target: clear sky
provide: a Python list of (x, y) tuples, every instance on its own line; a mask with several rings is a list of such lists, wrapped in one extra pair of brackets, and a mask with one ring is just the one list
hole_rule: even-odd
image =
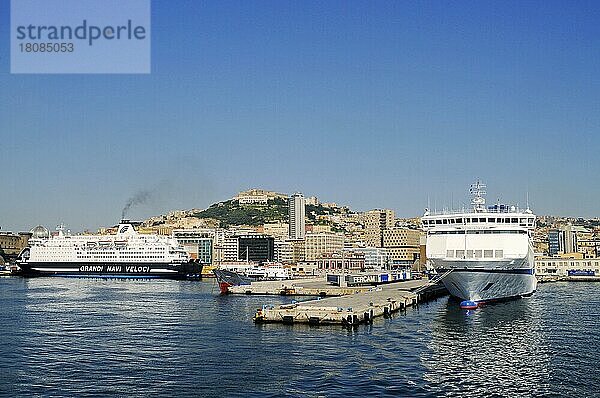
[(150, 201), (131, 210), (132, 218), (143, 218), (176, 209), (201, 208), (252, 187), (317, 196), (322, 200), (347, 204), (354, 209), (393, 208), (399, 216), (419, 216), (429, 201), (438, 208), (468, 202), (467, 187), (477, 176), (488, 184), (488, 201), (502, 200), (524, 204), (527, 191), (535, 213), (592, 217), (600, 215), (600, 3), (593, 1), (485, 2), (323, 1), (152, 1), (152, 73), (148, 75), (11, 75), (9, 49), (9, 0), (0, 0), (0, 224), (3, 230), (26, 230), (40, 223), (52, 227), (62, 221), (75, 230), (116, 223), (127, 200), (139, 190), (152, 191)]

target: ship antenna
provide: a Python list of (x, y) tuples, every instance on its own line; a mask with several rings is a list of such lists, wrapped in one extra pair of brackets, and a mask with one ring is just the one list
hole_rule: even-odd
[(478, 178), (475, 183), (470, 185), (470, 192), (473, 197), (471, 203), (473, 207), (476, 212), (481, 212), (485, 210), (485, 198), (482, 196), (486, 194), (485, 189), (486, 185), (482, 183)]

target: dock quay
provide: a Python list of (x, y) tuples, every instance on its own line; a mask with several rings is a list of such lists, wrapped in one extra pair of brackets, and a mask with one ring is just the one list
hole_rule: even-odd
[(309, 279), (297, 279), (273, 281), (257, 281), (253, 282), (249, 285), (231, 286), (228, 288), (230, 294), (263, 295), (283, 295), (306, 296), (318, 296), (322, 297), (343, 296), (362, 292), (366, 292), (373, 288), (370, 286), (342, 287), (330, 284), (323, 278), (311, 278)]
[(257, 323), (306, 323), (315, 325), (326, 324), (339, 324), (349, 326), (372, 322), (374, 318), (382, 316), (386, 317), (395, 312), (403, 310), (410, 306), (447, 294), (446, 290), (442, 285), (432, 284), (426, 280), (410, 280), (371, 287), (349, 294), (281, 305), (265, 305), (256, 312), (253, 320)]

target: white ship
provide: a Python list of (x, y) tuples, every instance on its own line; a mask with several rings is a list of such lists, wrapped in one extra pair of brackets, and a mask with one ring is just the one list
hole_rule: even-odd
[(128, 220), (122, 220), (118, 227), (116, 235), (80, 235), (72, 236), (65, 232), (64, 227), (58, 227), (58, 235), (47, 238), (31, 239), (27, 248), (22, 251), (18, 264), (26, 275), (81, 276), (104, 277), (157, 278), (179, 279), (199, 275), (202, 267), (197, 263), (190, 262), (188, 255), (174, 238), (148, 234), (139, 234)]
[(471, 185), (472, 209), (468, 211), (454, 212), (430, 213), (427, 209), (422, 219), (423, 228), (427, 233), (426, 252), (428, 260), (440, 275), (445, 286), (453, 296), (476, 303), (529, 295), (536, 291), (537, 283), (534, 270), (534, 253), (531, 241), (531, 234), (535, 227), (535, 217), (529, 209), (522, 211), (517, 207), (498, 204), (485, 207), (485, 185), (478, 181)]

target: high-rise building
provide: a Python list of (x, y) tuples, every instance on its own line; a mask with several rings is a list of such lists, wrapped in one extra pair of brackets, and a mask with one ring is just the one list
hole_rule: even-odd
[(383, 230), (383, 247), (387, 248), (389, 254), (393, 265), (400, 266), (411, 266), (419, 259), (420, 253), (420, 231), (406, 228), (401, 228), (398, 227), (394, 228)]
[(395, 215), (393, 210), (387, 209), (376, 209), (364, 213), (365, 233), (365, 242), (368, 247), (383, 247), (383, 231), (394, 226)]
[(552, 256), (559, 254), (562, 250), (561, 249), (561, 235), (559, 230), (551, 230), (549, 231), (548, 232), (548, 254)]
[(574, 253), (578, 251), (578, 241), (577, 234), (572, 225), (568, 225), (558, 230), (550, 230), (548, 233), (548, 251), (550, 256), (555, 255), (569, 253)]
[(289, 197), (289, 238), (295, 240), (299, 240), (304, 239), (305, 235), (305, 200), (304, 196), (300, 193), (296, 193)]

